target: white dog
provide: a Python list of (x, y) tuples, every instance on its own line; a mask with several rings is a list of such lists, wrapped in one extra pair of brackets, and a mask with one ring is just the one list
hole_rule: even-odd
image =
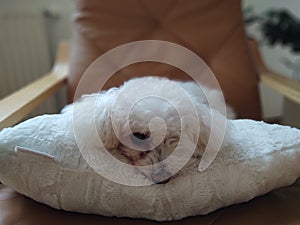
[[(220, 91), (210, 89), (204, 86), (199, 86), (194, 82), (186, 82), (172, 81), (165, 78), (150, 77), (132, 79), (118, 88), (113, 88), (107, 91), (84, 96), (74, 104), (79, 110), (78, 117), (85, 118), (88, 112), (95, 112), (95, 121), (97, 128), (98, 134), (105, 148), (116, 158), (124, 163), (137, 166), (137, 170), (154, 183), (167, 183), (172, 177), (184, 174), (190, 171), (195, 171), (203, 154), (211, 133), (211, 127), (212, 115), (220, 118), (223, 117), (227, 109), (227, 117), (234, 118), (234, 112), (229, 106), (221, 105), (224, 100)], [(226, 130), (225, 133), (215, 134), (214, 138), (224, 139), (227, 134)], [(103, 146), (98, 146), (100, 152), (103, 150)], [(169, 157), (174, 154), (177, 148), (176, 157)], [(182, 163), (182, 165), (179, 169), (175, 167)], [(68, 111), (69, 106), (63, 111)], [(167, 161), (168, 157), (173, 160)], [(148, 169), (141, 169), (144, 167)]]

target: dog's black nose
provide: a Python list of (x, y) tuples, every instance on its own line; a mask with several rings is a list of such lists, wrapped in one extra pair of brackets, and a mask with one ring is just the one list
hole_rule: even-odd
[(137, 139), (144, 140), (150, 137), (149, 136), (148, 134), (147, 134), (136, 132), (132, 134), (134, 135), (133, 136), (137, 138)]

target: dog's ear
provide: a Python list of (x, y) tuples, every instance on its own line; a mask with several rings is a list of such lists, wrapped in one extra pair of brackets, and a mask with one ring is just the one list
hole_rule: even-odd
[[(209, 141), (211, 138), (210, 142), (215, 143), (217, 144), (215, 145), (211, 145), (214, 147), (219, 148), (219, 144), (217, 143), (220, 143), (220, 147), (225, 145), (226, 144), (228, 140), (229, 130), (229, 122), (226, 117), (222, 114), (218, 112), (218, 111), (208, 107), (207, 105), (202, 105), (199, 107), (197, 107), (199, 119), (200, 133), (198, 141), (198, 148), (204, 151)], [(218, 151), (218, 149), (214, 149), (214, 151)]]
[(203, 104), (199, 104), (197, 108), (198, 114), (200, 131), (199, 132), (199, 136), (197, 144), (197, 148), (201, 151), (201, 154), (203, 154), (206, 146), (208, 142), (209, 137), (211, 128), (211, 116), (209, 112), (209, 110), (207, 106)]
[(100, 139), (106, 149), (110, 150), (118, 147), (119, 142), (112, 125), (112, 117), (111, 119), (113, 103), (114, 103), (115, 94), (111, 92), (107, 92), (104, 94), (99, 94), (96, 105), (95, 117), (95, 121), (97, 125), (97, 131)]
[(109, 150), (112, 149), (117, 148), (119, 142), (112, 125), (110, 110), (111, 109), (107, 108), (100, 113), (99, 114), (97, 120), (97, 129), (99, 137), (103, 144), (105, 148)]
[(198, 110), (200, 121), (200, 135), (198, 141), (198, 148), (201, 152), (202, 156), (199, 166), (199, 171), (204, 171), (214, 160), (217, 155), (230, 141), (231, 121), (229, 120), (222, 114), (216, 110), (212, 109), (208, 109), (208, 107), (203, 109)]
[(85, 95), (67, 109), (63, 113), (72, 113), (73, 124), (76, 140), (80, 142), (81, 147), (86, 148), (102, 148), (111, 149), (117, 147), (118, 141), (114, 132), (111, 121), (110, 114), (113, 102), (113, 93), (98, 93), (89, 95)]

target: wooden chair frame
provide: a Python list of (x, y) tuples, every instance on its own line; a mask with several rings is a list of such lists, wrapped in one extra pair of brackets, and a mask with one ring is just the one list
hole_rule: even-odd
[(55, 63), (52, 70), (47, 74), (35, 81), (15, 92), (1, 100), (0, 101), (0, 130), (6, 127), (12, 126), (17, 123), (33, 110), (40, 104), (62, 87), (66, 84), (67, 80), (68, 69), (69, 57), (70, 46), (68, 42), (62, 42), (59, 46), (57, 54)]
[[(39, 79), (6, 97), (0, 101), (0, 130), (6, 127), (12, 126), (16, 124), (35, 108), (67, 83), (67, 78), (69, 61), (70, 45), (68, 42), (62, 42), (59, 46), (55, 63), (52, 70), (50, 72)], [(260, 78), (263, 83), (281, 94), (285, 97), (299, 104), (300, 104), (300, 82), (294, 81), (270, 71), (266, 67), (262, 59), (256, 42), (251, 40), (249, 43), (254, 57), (254, 59), (260, 74)]]
[(286, 77), (274, 72), (269, 70), (266, 66), (261, 56), (257, 42), (254, 40), (250, 40), (249, 42), (251, 51), (253, 55), (253, 58), (259, 72), (262, 83), (270, 87), (281, 94), (286, 98), (291, 100), (298, 104), (300, 104), (300, 82), (298, 81), (292, 80)]

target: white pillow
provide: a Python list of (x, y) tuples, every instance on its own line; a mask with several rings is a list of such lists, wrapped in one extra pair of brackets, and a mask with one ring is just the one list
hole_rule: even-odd
[(146, 218), (160, 221), (178, 219), (189, 216), (206, 214), (221, 207), (246, 201), (280, 187), (292, 184), (300, 175), (300, 131), (293, 128), (248, 120), (233, 120), (232, 137), (228, 146), (218, 154), (211, 166), (203, 172), (177, 177), (165, 184), (140, 187), (124, 186), (110, 181), (95, 173), (83, 159), (81, 154), (76, 145), (72, 131), (72, 119), (64, 114), (39, 116), (24, 122), (12, 128), (3, 129), (0, 133), (0, 180), (5, 184), (15, 189), (19, 192), (37, 201), (42, 202), (55, 208), (78, 212), (99, 214), (108, 216)]

